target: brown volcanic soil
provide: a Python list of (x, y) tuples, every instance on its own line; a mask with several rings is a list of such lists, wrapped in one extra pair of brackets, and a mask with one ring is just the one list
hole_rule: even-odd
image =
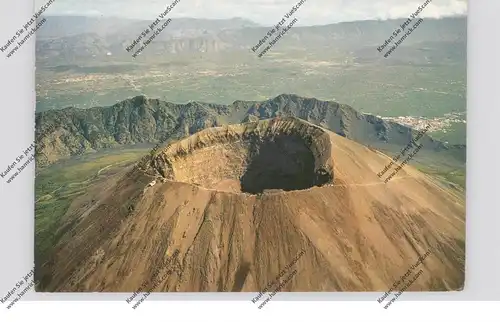
[[(432, 252), (410, 276), (422, 269), (422, 273), (407, 290), (455, 290), (463, 288), (465, 253), (465, 206), (463, 200), (411, 166), (405, 166), (387, 183), (376, 175), (391, 160), (388, 156), (298, 119), (286, 118), (208, 129), (169, 146), (141, 167), (126, 171), (104, 185), (94, 187), (86, 198), (97, 199), (96, 203), (88, 209), (80, 199), (74, 202), (59, 233), (64, 234), (45, 265), (36, 268), (36, 277), (42, 281), (37, 291), (110, 291), (135, 292), (144, 283), (155, 291), (261, 291), (303, 250), (303, 254), (281, 279), (297, 268), (297, 273), (281, 291), (386, 291), (427, 251)], [(157, 184), (148, 186), (155, 179)], [(178, 256), (171, 256), (179, 249)]]

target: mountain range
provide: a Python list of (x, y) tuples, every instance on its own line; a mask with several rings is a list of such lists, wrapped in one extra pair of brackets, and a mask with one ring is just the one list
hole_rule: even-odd
[[(38, 62), (50, 63), (54, 59), (60, 59), (67, 63), (72, 63), (83, 60), (110, 55), (132, 61), (131, 53), (125, 50), (151, 22), (114, 18), (48, 16), (44, 27), (37, 34), (37, 42), (36, 46)], [(144, 57), (154, 57), (167, 54), (188, 53), (249, 51), (269, 30), (270, 26), (262, 26), (241, 18), (218, 20), (181, 18), (175, 19), (148, 45), (148, 49), (140, 54)], [(353, 54), (361, 59), (380, 59), (380, 55), (376, 50), (405, 20), (396, 18), (395, 20), (346, 22), (319, 26), (295, 26), (287, 32), (287, 37), (280, 38), (279, 50), (305, 48), (311, 51), (330, 48)], [(415, 55), (423, 50), (429, 55), (439, 55), (436, 59), (443, 58), (443, 49), (454, 46), (461, 50), (446, 51), (446, 57), (462, 62), (464, 58), (461, 53), (465, 51), (467, 28), (467, 18), (460, 16), (437, 19), (426, 19), (405, 41), (406, 54)], [(398, 55), (400, 60), (405, 55)]]
[[(350, 106), (331, 101), (323, 101), (313, 98), (306, 98), (291, 94), (282, 94), (274, 98), (263, 101), (236, 101), (230, 105), (190, 102), (186, 104), (176, 104), (141, 96), (130, 98), (109, 107), (96, 107), (85, 109), (70, 107), (63, 109), (40, 112), (36, 114), (36, 145), (37, 165), (42, 167), (68, 157), (123, 145), (131, 145), (139, 143), (149, 143), (168, 142), (192, 134), (209, 127), (253, 121), (275, 117), (295, 116), (362, 144), (387, 151), (397, 152), (401, 150), (418, 134), (416, 130), (398, 123), (387, 121), (373, 115), (360, 113)], [(422, 151), (436, 152), (461, 165), (465, 163), (465, 145), (451, 145), (435, 140), (425, 133), (420, 140), (423, 145)]]

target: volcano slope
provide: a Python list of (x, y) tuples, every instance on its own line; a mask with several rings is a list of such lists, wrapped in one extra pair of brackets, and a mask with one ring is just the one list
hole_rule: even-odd
[(102, 184), (89, 189), (89, 194), (74, 201), (65, 217), (65, 223), (56, 233), (62, 236), (50, 256), (36, 267), (36, 277), (40, 282), (37, 291), (95, 291), (134, 292), (139, 290), (192, 292), (205, 291), (262, 291), (299, 253), (304, 252), (288, 271), (298, 271), (280, 291), (388, 291), (427, 251), (431, 252), (407, 280), (422, 268), (422, 272), (408, 289), (415, 291), (441, 291), (462, 289), (464, 282), (465, 245), (465, 205), (461, 198), (407, 164), (387, 183), (376, 175), (391, 159), (386, 155), (299, 119), (283, 118), (206, 129), (174, 143)]

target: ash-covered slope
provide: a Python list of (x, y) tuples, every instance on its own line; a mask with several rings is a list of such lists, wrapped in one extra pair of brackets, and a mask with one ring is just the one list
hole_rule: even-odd
[[(266, 119), (279, 116), (294, 116), (320, 126), (365, 145), (370, 145), (380, 149), (400, 152), (418, 133), (409, 127), (381, 119), (375, 116), (360, 113), (349, 106), (330, 101), (325, 101), (288, 94), (284, 94), (262, 102), (252, 101), (237, 101), (230, 105), (222, 105), (202, 103), (174, 104), (140, 96), (125, 100), (110, 107), (96, 107), (88, 109), (67, 108), (62, 110), (52, 110), (36, 114), (37, 166), (44, 166), (68, 157), (115, 146), (147, 142), (152, 143), (179, 138), (213, 126), (238, 123), (252, 119)], [(437, 152), (444, 157), (462, 165), (465, 163), (465, 146), (452, 146), (433, 139), (425, 134), (421, 140), (423, 146), (422, 151)]]
[(186, 139), (174, 143), (145, 162), (109, 180), (106, 184), (89, 189), (89, 194), (74, 201), (65, 219), (66, 224), (57, 233), (62, 237), (44, 264), (38, 259), (35, 276), (40, 282), (38, 291), (138, 291), (142, 284), (145, 291), (262, 291), (299, 253), (304, 252), (289, 271), (298, 270), (281, 291), (386, 291), (426, 253), (431, 252), (413, 273), (423, 271), (407, 290), (456, 290), (463, 287), (465, 252), (465, 208), (462, 200), (410, 166), (403, 167), (387, 184), (376, 175), (391, 159), (386, 155), (296, 118), (284, 118), (204, 130)]

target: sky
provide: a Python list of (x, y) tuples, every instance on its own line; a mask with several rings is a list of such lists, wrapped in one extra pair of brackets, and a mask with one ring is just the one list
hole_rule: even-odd
[[(298, 19), (300, 25), (317, 25), (346, 21), (378, 19), (405, 18), (414, 12), (426, 0), (306, 0), (295, 14)], [(183, 17), (221, 19), (238, 17), (245, 18), (264, 25), (276, 24), (300, 0), (181, 0), (167, 16), (172, 18)], [(44, 14), (51, 15), (68, 15), (107, 16), (146, 19), (155, 19), (174, 0), (55, 0)], [(421, 18), (430, 17), (437, 18), (445, 16), (460, 15), (467, 14), (467, 0), (432, 0), (420, 14)], [(35, 0), (36, 10), (49, 0)]]

